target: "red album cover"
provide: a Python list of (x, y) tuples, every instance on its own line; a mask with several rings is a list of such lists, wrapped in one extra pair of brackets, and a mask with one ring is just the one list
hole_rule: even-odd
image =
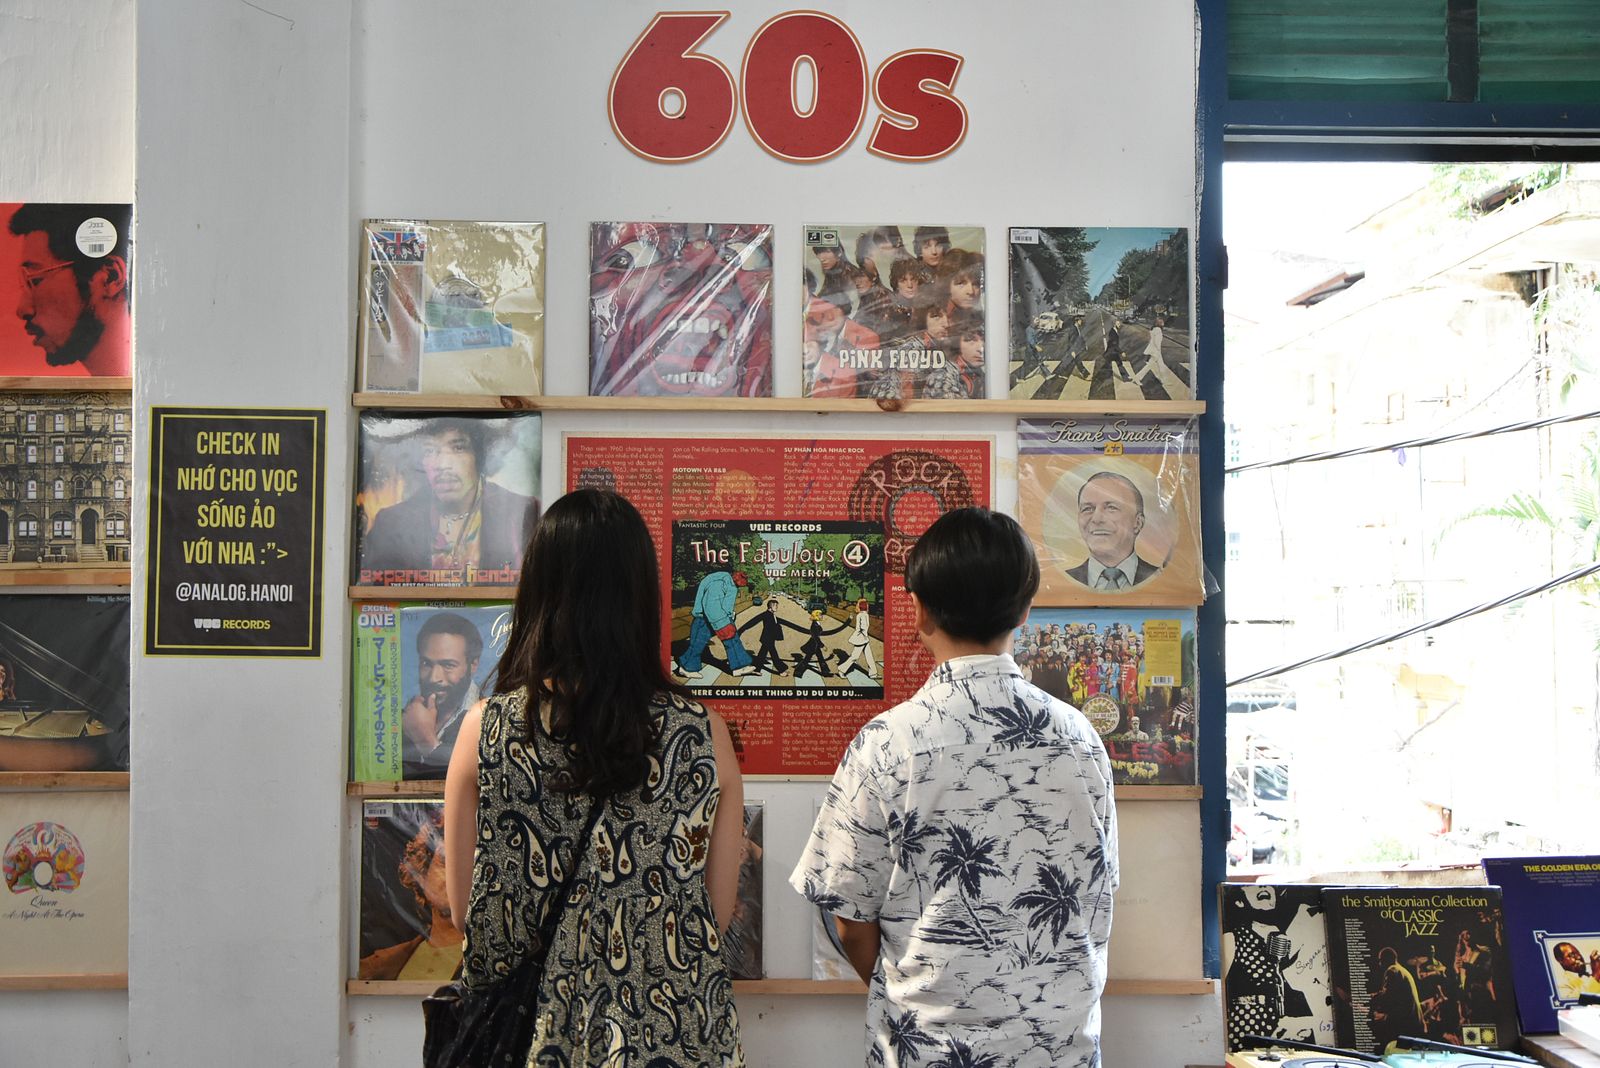
[(79, 376), (125, 377), (131, 375), (131, 204), (65, 204), (35, 203), (0, 203), (0, 376), (72, 377)]
[(663, 631), (674, 676), (729, 720), (746, 774), (831, 774), (855, 731), (878, 713), (916, 693), (935, 665), (915, 636), (903, 578), (907, 555), (921, 533), (946, 510), (991, 503), (993, 441), (983, 439), (650, 438), (568, 434), (565, 439), (567, 488), (595, 486), (622, 492), (641, 511), (653, 534), (663, 586)]

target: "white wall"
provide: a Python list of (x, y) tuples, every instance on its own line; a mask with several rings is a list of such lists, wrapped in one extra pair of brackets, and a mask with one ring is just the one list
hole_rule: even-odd
[[(0, 0), (0, 201), (130, 201), (134, 190), (134, 0)], [(0, 1035), (17, 1036), (35, 1031), (47, 1020), (47, 1033), (72, 1036), (72, 1057), (86, 1068), (127, 1064), (128, 999), (123, 991), (0, 992)]]

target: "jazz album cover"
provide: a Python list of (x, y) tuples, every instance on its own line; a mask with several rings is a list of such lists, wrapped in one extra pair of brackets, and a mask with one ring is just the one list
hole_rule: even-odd
[(511, 618), (510, 604), (495, 602), (434, 602), (427, 604), (369, 603), (355, 605), (352, 712), (352, 781), (443, 780), (464, 715), (481, 699), (494, 692), (494, 676), (509, 637)]
[(76, 377), (87, 376), (127, 377), (132, 373), (131, 316), (132, 206), (128, 204), (31, 203), (0, 203), (0, 376)]
[(10, 595), (0, 598), (0, 772), (126, 771), (129, 766), (129, 596)]
[(1186, 227), (1017, 227), (1008, 231), (1011, 274), (1009, 384), (1011, 398), (1045, 400), (1188, 400), (1194, 395), (1189, 236)]
[(933, 225), (841, 226), (829, 224), (804, 227), (804, 327), (802, 357), (803, 396), (954, 399), (986, 397), (984, 231), (982, 227)]
[(129, 886), (128, 795), (126, 791), (43, 792), (0, 793), (0, 859), (5, 885), (0, 901), (0, 976), (110, 974), (128, 971), (128, 894)]
[(1082, 711), (1104, 741), (1116, 785), (1193, 785), (1197, 782), (1195, 685), (1196, 681), (1195, 611), (1187, 609), (1060, 609), (1035, 607), (1014, 635), (1011, 653), (1026, 677), (1036, 686)]
[(540, 515), (540, 415), (533, 413), (497, 416), (456, 415), (420, 416), (365, 412), (360, 421), (360, 468), (355, 503), (352, 584), (368, 586), (514, 586), (520, 578), (522, 549)]
[(95, 568), (127, 564), (130, 555), (129, 518), (132, 510), (133, 474), (132, 419), (128, 392), (36, 392), (0, 394), (0, 502), (0, 569)]
[(444, 983), (454, 975), (462, 961), (463, 936), (452, 923), (446, 891), (442, 800), (435, 799), (366, 800), (362, 807), (358, 966), (356, 978), (371, 980), (426, 980)]
[(596, 222), (590, 228), (590, 394), (596, 396), (772, 396), (772, 228), (765, 225), (704, 223)]
[(1221, 943), (1225, 1020), (1229, 1051), (1245, 1048), (1239, 1036), (1253, 1035), (1335, 1046), (1336, 1032), (1332, 1006), (1331, 972), (1321, 885), (1303, 884), (1223, 883), (1220, 887)]
[(363, 223), (358, 353), (358, 388), (365, 391), (440, 394), (536, 395), (541, 392), (544, 337), (544, 224), (537, 223), (383, 219)]
[(1557, 1032), (1557, 1010), (1577, 1005), (1582, 994), (1600, 995), (1600, 855), (1483, 858), (1482, 863), (1488, 882), (1501, 888), (1509, 948), (1522, 1030), (1526, 1033)]
[(1035, 603), (1047, 605), (1198, 605), (1204, 598), (1200, 541), (1197, 419), (1160, 420), (1118, 417), (1062, 418), (1018, 421), (1018, 519), (1037, 549), (1042, 578)]
[(1403, 1035), (1486, 1049), (1515, 1049), (1520, 1038), (1500, 890), (1491, 886), (1396, 886), (1360, 888), (1323, 888), (1329, 943), (1336, 1027), (1341, 1045), (1368, 1053), (1383, 1054), (1390, 1042)]

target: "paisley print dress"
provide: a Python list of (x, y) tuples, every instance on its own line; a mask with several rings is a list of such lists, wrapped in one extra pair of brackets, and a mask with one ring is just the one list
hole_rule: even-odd
[(651, 707), (662, 741), (643, 786), (605, 801), (589, 842), (577, 843), (593, 803), (587, 795), (570, 796), (550, 787), (551, 775), (567, 764), (567, 749), (551, 737), (547, 709), (529, 741), (526, 692), (491, 698), (483, 715), (480, 737), (478, 838), (468, 910), (464, 977), (469, 986), (483, 987), (521, 962), (576, 859), (574, 887), (546, 963), (536, 1011), (538, 1024), (527, 1064), (533, 1068), (737, 1068), (744, 1066), (736, 1009), (704, 878), (719, 790), (707, 712), (694, 702), (662, 694)]

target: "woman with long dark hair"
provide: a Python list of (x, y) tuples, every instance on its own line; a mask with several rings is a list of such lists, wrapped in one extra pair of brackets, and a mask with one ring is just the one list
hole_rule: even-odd
[[(584, 488), (559, 499), (544, 513), (525, 552), (509, 641), (498, 670), (497, 694), (474, 709), (463, 722), (446, 780), (445, 839), (447, 856), (474, 860), (447, 866), (450, 911), (468, 937), (462, 974), (469, 987), (486, 987), (522, 962), (569, 875), (573, 886), (545, 962), (529, 1063), (586, 1066), (619, 1063), (660, 1065), (744, 1065), (730, 979), (719, 948), (735, 903), (742, 836), (743, 784), (727, 726), (667, 676), (662, 656), (659, 582), (654, 545), (639, 512), (617, 493)], [(598, 810), (591, 834), (582, 831)]]

